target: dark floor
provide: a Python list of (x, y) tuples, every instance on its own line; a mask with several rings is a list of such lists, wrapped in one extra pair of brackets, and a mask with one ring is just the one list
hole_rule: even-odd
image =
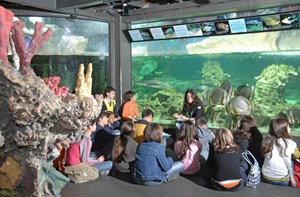
[(216, 191), (200, 186), (192, 181), (183, 177), (179, 177), (177, 180), (157, 186), (143, 186), (137, 185), (122, 181), (112, 177), (108, 176), (103, 176), (96, 180), (87, 183), (77, 184), (69, 183), (62, 191), (62, 197), (90, 197), (94, 196), (117, 197), (152, 197), (156, 196), (175, 197), (190, 197), (195, 196), (207, 197), (209, 196), (224, 197), (228, 196), (233, 197), (251, 197), (249, 196), (261, 197), (265, 196), (266, 197), (285, 197), (283, 196), (292, 197), (299, 197), (300, 193), (300, 189), (296, 188), (272, 185), (264, 183), (260, 183), (256, 189), (253, 189), (244, 187), (240, 191), (234, 192), (222, 192)]
[[(223, 192), (215, 191), (206, 187), (203, 179), (198, 176), (180, 177), (177, 180), (157, 186), (141, 186), (109, 176), (102, 176), (98, 179), (87, 183), (78, 184), (68, 183), (63, 189), (61, 193), (62, 197), (87, 197), (94, 196), (117, 197), (151, 197), (155, 196), (174, 197), (185, 197), (198, 196), (205, 197), (209, 196), (224, 197), (228, 196), (233, 197), (259, 197), (257, 196), (264, 197), (285, 197), (283, 196), (292, 197), (300, 197), (300, 188), (296, 188), (272, 185), (264, 183), (260, 183), (256, 189), (253, 189), (245, 187), (236, 192)], [(296, 141), (300, 148), (300, 136), (292, 138)]]

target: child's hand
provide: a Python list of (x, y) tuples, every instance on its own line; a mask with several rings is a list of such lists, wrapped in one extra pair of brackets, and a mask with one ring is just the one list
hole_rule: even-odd
[(173, 118), (178, 119), (178, 115), (179, 114), (175, 113), (171, 116), (173, 116)]
[(97, 160), (99, 163), (106, 161), (105, 160), (104, 156), (100, 156)]

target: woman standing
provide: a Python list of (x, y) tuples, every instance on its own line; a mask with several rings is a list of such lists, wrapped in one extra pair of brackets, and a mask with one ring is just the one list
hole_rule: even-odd
[(283, 118), (276, 118), (271, 121), (269, 127), (269, 131), (266, 137), (263, 141), (261, 151), (264, 157), (265, 157), (264, 162), (262, 168), (262, 177), (265, 182), (272, 184), (284, 186), (288, 186), (289, 184), (290, 178), (288, 170), (283, 158), (284, 156), (291, 166), (291, 158), (292, 154), (294, 154), (297, 149), (297, 144), (292, 140), (290, 135), (291, 129), (287, 120)]

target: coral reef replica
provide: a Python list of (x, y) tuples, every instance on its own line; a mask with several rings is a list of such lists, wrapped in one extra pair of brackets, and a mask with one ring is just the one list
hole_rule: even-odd
[(217, 85), (219, 84), (228, 77), (231, 75), (224, 73), (223, 69), (220, 67), (220, 63), (216, 61), (207, 60), (204, 64), (202, 70), (202, 76), (203, 80), (207, 82), (211, 82), (215, 85)]
[[(36, 23), (34, 35), (28, 47), (26, 46), (23, 33), (23, 23), (19, 21), (13, 22), (13, 12), (0, 7), (0, 76), (0, 151), (0, 190), (10, 191), (15, 196), (59, 196), (61, 188), (65, 185), (68, 179), (53, 168), (52, 164), (55, 157), (53, 153), (54, 143), (64, 140), (71, 134), (80, 135), (80, 131), (94, 118), (100, 113), (101, 106), (90, 94), (91, 73), (82, 78), (82, 70), (80, 70), (80, 76), (77, 82), (76, 95), (68, 93), (66, 89), (58, 89), (59, 79), (54, 77), (49, 87), (49, 78), (47, 85), (42, 78), (36, 76), (30, 66), (31, 59), (35, 54), (40, 46), (48, 40), (52, 33), (51, 28), (42, 33), (44, 24), (40, 23)], [(12, 56), (18, 56), (20, 60), (20, 66), (19, 70), (8, 61), (7, 53), (7, 49), (9, 45), (9, 35), (12, 31), (12, 38), (15, 45), (16, 53)], [(88, 71), (92, 71), (90, 64)], [(55, 93), (55, 89), (61, 90)]]
[(87, 71), (85, 76), (84, 73), (84, 65), (82, 64), (80, 64), (78, 73), (77, 78), (77, 85), (75, 90), (76, 94), (79, 98), (90, 97), (92, 88), (92, 77), (91, 79), (92, 73), (92, 66), (91, 62), (88, 66)]
[(24, 27), (24, 23), (20, 21), (15, 21), (12, 26), (11, 30), (12, 34), (11, 33), (12, 37), (16, 50), (16, 51), (20, 60), (20, 64), (21, 72), (23, 72), (27, 73), (31, 60), (36, 53), (38, 49), (39, 48), (52, 36), (53, 32), (51, 28), (48, 28), (46, 32), (42, 34), (43, 28), (46, 26), (42, 23), (38, 22), (36, 22), (35, 26), (35, 30), (29, 45), (28, 48), (24, 39), (24, 35), (23, 31)]
[(68, 87), (65, 86), (59, 87), (58, 86), (60, 82), (60, 77), (56, 76), (52, 76), (54, 77), (45, 78), (43, 79), (44, 81), (55, 94), (62, 97), (63, 100), (66, 96), (68, 92)]

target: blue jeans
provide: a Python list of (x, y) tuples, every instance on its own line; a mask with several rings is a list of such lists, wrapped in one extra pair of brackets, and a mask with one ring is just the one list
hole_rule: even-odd
[(248, 174), (250, 169), (250, 165), (245, 161), (241, 161), (240, 166), (240, 171), (241, 177), (245, 183), (247, 180), (247, 174)]
[(113, 162), (111, 161), (103, 161), (105, 162), (98, 163), (91, 165), (97, 168), (100, 174), (102, 173), (100, 172), (106, 171), (110, 171), (112, 168)]
[(289, 181), (283, 180), (271, 180), (265, 177), (264, 176), (263, 174), (261, 177), (261, 181), (271, 184), (276, 185), (285, 186), (289, 186)]
[(184, 169), (184, 164), (182, 162), (178, 161), (176, 162), (174, 162), (171, 169), (170, 170), (166, 172), (168, 176), (167, 180), (166, 181), (166, 182), (173, 179), (174, 178), (178, 178), (175, 176), (178, 176), (180, 172)]
[(179, 174), (184, 168), (184, 164), (182, 162), (178, 161), (176, 162), (174, 162), (171, 169), (165, 173), (167, 173), (167, 179), (165, 180), (158, 180), (150, 181), (152, 180), (146, 181), (148, 180), (142, 180), (135, 177), (134, 176), (134, 181), (139, 184), (147, 186), (151, 186), (160, 185), (161, 183), (171, 181), (176, 179)]

